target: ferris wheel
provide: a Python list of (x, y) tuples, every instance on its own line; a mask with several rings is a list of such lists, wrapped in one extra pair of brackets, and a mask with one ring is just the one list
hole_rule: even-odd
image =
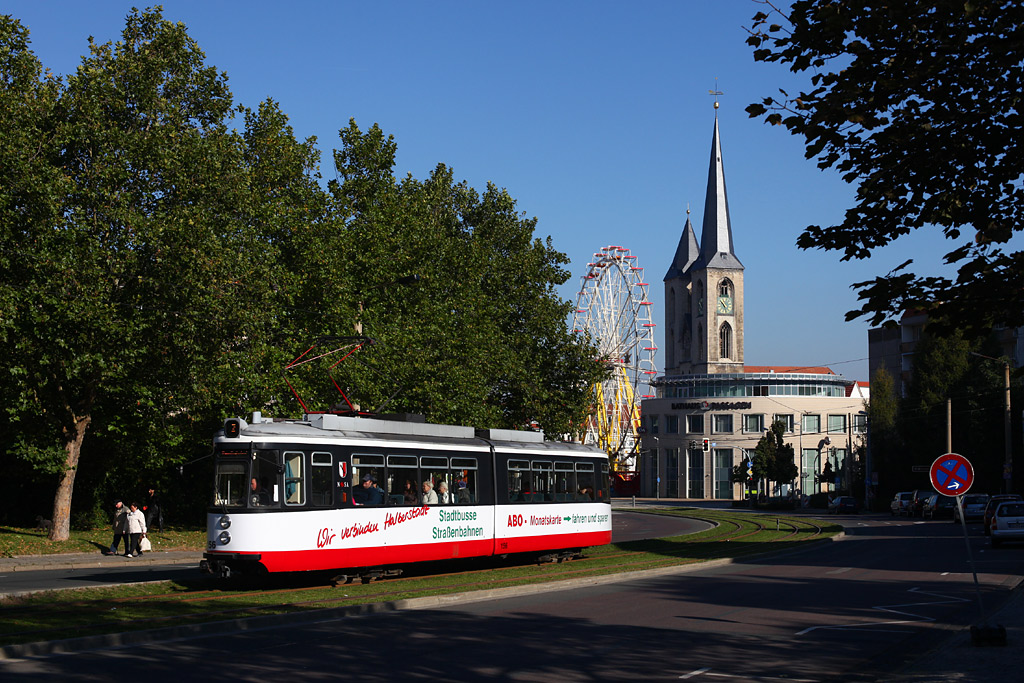
[(596, 253), (581, 281), (573, 323), (575, 331), (588, 332), (598, 349), (599, 359), (612, 369), (606, 380), (593, 386), (593, 409), (586, 426), (584, 443), (597, 446), (608, 452), (617, 471), (634, 471), (639, 444), (640, 406), (641, 399), (654, 397), (650, 384), (656, 373), (654, 358), (657, 348), (654, 342), (654, 324), (651, 319), (651, 303), (648, 298), (649, 286), (644, 279), (644, 272), (628, 249), (620, 246), (609, 246)]

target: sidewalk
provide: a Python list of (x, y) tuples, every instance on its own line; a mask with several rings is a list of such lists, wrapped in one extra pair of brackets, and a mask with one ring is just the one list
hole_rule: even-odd
[(1019, 680), (1024, 662), (1024, 588), (1018, 585), (1008, 602), (989, 619), (990, 625), (1002, 625), (1006, 630), (1006, 646), (976, 646), (972, 644), (970, 630), (962, 629), (945, 638), (937, 638), (933, 649), (920, 656), (887, 680), (896, 683), (954, 682), (959, 683), (994, 683), (1004, 681)]
[(104, 555), (99, 551), (91, 553), (71, 553), (44, 555), (16, 556), (9, 558), (0, 558), (0, 573), (65, 569), (92, 569), (96, 568), (177, 564), (194, 564), (197, 568), (202, 557), (202, 551), (153, 551), (145, 553), (141, 557), (128, 558), (122, 555)]

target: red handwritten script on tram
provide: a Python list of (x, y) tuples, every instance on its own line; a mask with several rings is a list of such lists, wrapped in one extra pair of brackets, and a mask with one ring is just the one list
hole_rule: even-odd
[(357, 523), (343, 529), (336, 533), (331, 529), (327, 528), (323, 528), (318, 532), (317, 547), (322, 548), (332, 544), (335, 539), (342, 540), (352, 537), (356, 537), (365, 534), (375, 532), (379, 530), (379, 526), (377, 522), (369, 522), (365, 524)]
[(384, 526), (385, 530), (392, 526), (397, 525), (409, 520), (425, 515), (429, 513), (429, 507), (420, 507), (397, 513), (390, 513), (386, 515)]

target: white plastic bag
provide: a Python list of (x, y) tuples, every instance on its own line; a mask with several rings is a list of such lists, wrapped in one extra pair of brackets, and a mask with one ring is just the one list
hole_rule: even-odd
[(152, 545), (148, 537), (143, 537), (140, 541), (140, 551), (144, 552), (148, 552), (152, 550)]

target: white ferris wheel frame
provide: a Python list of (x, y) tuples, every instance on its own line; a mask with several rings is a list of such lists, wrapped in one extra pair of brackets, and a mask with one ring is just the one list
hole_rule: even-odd
[(639, 446), (640, 403), (643, 398), (654, 398), (651, 382), (657, 374), (654, 359), (657, 348), (655, 342), (648, 283), (644, 279), (644, 271), (628, 248), (613, 245), (603, 248), (595, 254), (582, 278), (573, 320), (573, 330), (589, 333), (598, 348), (600, 359), (611, 367), (612, 371), (607, 379), (593, 387), (594, 409), (588, 419), (583, 443), (600, 447), (612, 456), (614, 468), (621, 471), (635, 471), (637, 450)]

